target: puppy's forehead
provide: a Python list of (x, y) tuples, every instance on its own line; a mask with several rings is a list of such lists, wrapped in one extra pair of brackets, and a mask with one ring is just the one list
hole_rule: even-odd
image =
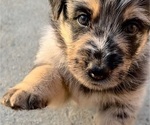
[(99, 0), (72, 0), (73, 4), (76, 6), (80, 6), (81, 5), (86, 7), (90, 9), (90, 11), (91, 9), (93, 13), (93, 17), (96, 17), (99, 13), (100, 15), (101, 5), (101, 1)]
[[(136, 13), (133, 15), (141, 15), (141, 14), (143, 10), (141, 8), (140, 10), (141, 6), (142, 5), (150, 3), (147, 1), (149, 0), (68, 0), (69, 5), (70, 3), (70, 7), (69, 11), (74, 11), (73, 9), (77, 6), (84, 6), (91, 10), (93, 15), (93, 18), (100, 17), (102, 13), (106, 16), (110, 15), (108, 16), (112, 17), (111, 16), (113, 17), (116, 16), (121, 13), (126, 19), (130, 14), (132, 17), (131, 13)], [(123, 14), (124, 13), (126, 14)]]

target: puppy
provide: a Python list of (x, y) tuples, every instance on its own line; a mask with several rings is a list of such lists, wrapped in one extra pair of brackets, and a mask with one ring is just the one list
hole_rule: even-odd
[(47, 28), (47, 32), (41, 40), (40, 48), (37, 54), (34, 68), (21, 82), (7, 92), (2, 99), (2, 104), (10, 107), (13, 109), (24, 109), (29, 110), (43, 108), (49, 105), (53, 105), (57, 106), (64, 103), (68, 100), (71, 99), (81, 106), (86, 106), (93, 107), (97, 110), (96, 119), (96, 125), (134, 125), (137, 114), (141, 106), (146, 90), (145, 82), (147, 74), (149, 53), (148, 38), (150, 27), (150, 12), (149, 10), (150, 4), (149, 0), (49, 0), (51, 7), (51, 25)]

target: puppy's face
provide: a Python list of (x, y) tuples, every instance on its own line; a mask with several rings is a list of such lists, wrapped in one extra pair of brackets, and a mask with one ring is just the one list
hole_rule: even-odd
[(118, 85), (125, 77), (134, 61), (141, 57), (145, 48), (147, 44), (150, 25), (150, 21), (149, 8), (150, 5), (149, 0), (65, 0), (60, 1), (54, 0), (50, 0), (51, 6), (52, 4), (53, 20), (60, 26), (57, 26), (58, 30), (66, 45), (67, 61), (69, 69), (74, 76), (84, 85), (92, 89), (100, 90), (110, 88)]

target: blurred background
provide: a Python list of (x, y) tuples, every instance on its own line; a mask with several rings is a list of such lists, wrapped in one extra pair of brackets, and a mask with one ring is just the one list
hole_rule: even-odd
[[(49, 24), (49, 5), (48, 0), (0, 0), (0, 99), (6, 91), (17, 83), (22, 80), (25, 75), (32, 69), (34, 58), (35, 60), (35, 55), (38, 49), (38, 42), (41, 36), (42, 30), (45, 26)], [(41, 110), (29, 111), (14, 111), (4, 106), (0, 105), (0, 125), (92, 125), (93, 121), (93, 117), (91, 111), (86, 110), (75, 107), (68, 105), (60, 109), (52, 109), (46, 108)], [(145, 103), (139, 115), (137, 125), (150, 125), (150, 86), (148, 92)], [(146, 82), (149, 83), (150, 81)]]

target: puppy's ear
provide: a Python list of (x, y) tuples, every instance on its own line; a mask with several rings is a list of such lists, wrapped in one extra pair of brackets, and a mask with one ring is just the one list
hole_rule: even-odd
[(51, 8), (52, 14), (53, 19), (58, 20), (61, 13), (63, 12), (64, 16), (66, 16), (66, 0), (49, 0)]

